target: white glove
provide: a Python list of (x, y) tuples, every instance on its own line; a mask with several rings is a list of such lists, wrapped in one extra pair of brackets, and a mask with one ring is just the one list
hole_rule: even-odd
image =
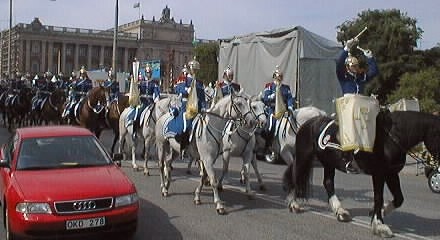
[(344, 49), (346, 51), (348, 51), (358, 44), (358, 39), (356, 38), (351, 38), (353, 39), (349, 39), (346, 43)]
[(363, 52), (364, 56), (368, 58), (372, 58), (373, 56), (372, 52), (370, 51), (372, 50), (368, 50), (368, 49), (364, 51)]
[(187, 87), (189, 88), (186, 88), (188, 94), (189, 92), (190, 94), (191, 88), (192, 87)]
[(273, 93), (269, 95), (268, 98), (268, 99), (272, 99), (270, 100), (275, 99), (275, 93)]

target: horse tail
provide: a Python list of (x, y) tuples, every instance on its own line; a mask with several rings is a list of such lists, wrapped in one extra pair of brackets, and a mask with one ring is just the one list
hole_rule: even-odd
[(284, 191), (289, 192), (290, 190), (295, 188), (294, 184), (294, 180), (295, 178), (293, 177), (294, 171), (293, 172), (294, 164), (294, 163), (290, 162), (283, 175), (283, 179), (282, 183), (283, 189)]

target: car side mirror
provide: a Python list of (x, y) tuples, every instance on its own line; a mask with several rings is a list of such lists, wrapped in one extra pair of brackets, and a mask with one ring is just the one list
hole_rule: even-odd
[(8, 161), (5, 159), (0, 159), (0, 168), (5, 168), (3, 167), (9, 168), (10, 166), (9, 161)]

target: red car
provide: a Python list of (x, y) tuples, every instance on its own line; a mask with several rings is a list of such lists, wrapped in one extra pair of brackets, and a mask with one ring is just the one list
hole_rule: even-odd
[(7, 240), (18, 237), (35, 238), (46, 238), (71, 237), (75, 239), (85, 236), (93, 236), (116, 232), (124, 234), (124, 239), (135, 234), (137, 225), (139, 202), (135, 186), (117, 165), (114, 161), (121, 160), (121, 155), (117, 154), (112, 159), (96, 137), (88, 130), (83, 128), (70, 126), (52, 126), (48, 127), (22, 128), (17, 130), (0, 150), (0, 176), (1, 206), (4, 219)]

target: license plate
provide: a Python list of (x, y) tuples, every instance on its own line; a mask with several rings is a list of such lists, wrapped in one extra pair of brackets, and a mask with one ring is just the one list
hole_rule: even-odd
[(97, 217), (99, 218), (82, 219), (76, 220), (72, 220), (66, 221), (66, 228), (67, 230), (80, 229), (91, 228), (105, 226), (105, 217)]

